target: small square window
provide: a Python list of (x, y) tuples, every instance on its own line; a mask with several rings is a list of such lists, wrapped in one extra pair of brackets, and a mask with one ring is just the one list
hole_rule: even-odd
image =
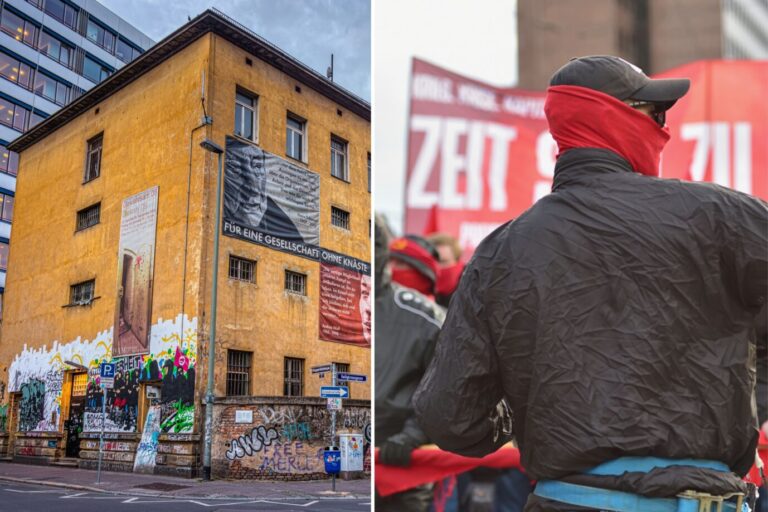
[(235, 104), (235, 125), (234, 134), (252, 141), (257, 141), (257, 113), (258, 97), (254, 95), (238, 89), (236, 93)]
[(304, 359), (285, 357), (284, 360), (284, 396), (304, 396), (303, 390)]
[(286, 121), (286, 155), (291, 158), (301, 161), (305, 161), (304, 154), (306, 121), (293, 115), (289, 114)]
[(70, 305), (88, 305), (94, 300), (95, 280), (91, 280), (83, 282), (70, 286)]
[(100, 203), (88, 207), (77, 212), (77, 221), (76, 230), (79, 231), (95, 225), (100, 222)]
[(302, 295), (306, 295), (306, 274), (285, 270), (285, 290), (291, 293)]
[(87, 153), (86, 166), (84, 178), (84, 182), (88, 182), (99, 177), (100, 173), (103, 141), (103, 134), (99, 134), (87, 142)]
[(331, 175), (345, 181), (349, 181), (347, 150), (348, 150), (348, 146), (347, 142), (337, 137), (333, 136), (331, 138)]
[(227, 350), (227, 387), (226, 392), (227, 396), (246, 396), (250, 395), (250, 379), (252, 352), (233, 350)]
[(256, 262), (254, 261), (234, 256), (230, 256), (229, 263), (229, 278), (248, 282), (255, 283), (255, 272)]
[(332, 225), (348, 230), (350, 229), (350, 213), (342, 209), (331, 206), (331, 221)]

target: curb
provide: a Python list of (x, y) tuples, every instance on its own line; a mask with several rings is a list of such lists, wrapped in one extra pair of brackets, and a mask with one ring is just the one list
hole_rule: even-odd
[[(122, 490), (111, 490), (77, 484), (44, 481), (12, 477), (0, 475), (0, 481), (6, 481), (25, 484), (46, 486), (124, 496), (137, 497), (150, 497), (167, 499), (190, 500), (240, 500), (244, 501), (265, 500), (272, 500), (277, 499), (273, 496), (250, 497), (242, 496), (205, 496), (197, 495), (183, 496), (168, 494), (152, 494), (139, 491), (133, 492), (129, 492)], [(325, 499), (334, 498), (357, 499), (371, 499), (370, 494), (359, 495), (348, 491), (321, 491), (316, 495), (289, 496), (292, 498), (298, 499)]]

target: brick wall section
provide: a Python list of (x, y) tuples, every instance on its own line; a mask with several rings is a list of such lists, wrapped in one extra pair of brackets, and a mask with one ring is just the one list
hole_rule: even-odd
[[(330, 441), (331, 415), (325, 399), (304, 397), (299, 398), (277, 397), (237, 397), (217, 400), (214, 406), (214, 417), (212, 461), (212, 471), (214, 478), (283, 480), (312, 480), (329, 478), (324, 470), (323, 451)], [(364, 433), (370, 422), (370, 402), (362, 400), (344, 400), (344, 410), (337, 413), (337, 433), (350, 432)], [(236, 411), (248, 411), (252, 416), (252, 422), (236, 423)], [(364, 447), (365, 460), (364, 464), (365, 472), (370, 473), (370, 446), (366, 443)]]

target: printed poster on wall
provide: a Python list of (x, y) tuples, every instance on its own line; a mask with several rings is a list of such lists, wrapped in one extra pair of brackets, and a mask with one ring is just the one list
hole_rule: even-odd
[(323, 340), (352, 344), (370, 348), (371, 332), (371, 280), (369, 264), (356, 259), (326, 250), (322, 250), (320, 269), (320, 295), (319, 338)]
[(224, 183), (224, 207), (223, 234), (315, 260), (319, 260), (319, 194), (320, 180), (319, 175), (302, 168), (246, 142), (227, 136), (226, 143), (226, 165)]
[[(550, 191), (558, 147), (549, 133), (544, 111), (545, 92), (496, 87), (451, 72), (414, 58), (411, 79), (404, 233), (427, 234), (438, 231), (454, 235), (459, 241), (466, 260), (480, 241), (501, 224), (515, 218)], [(768, 137), (768, 103), (763, 100), (768, 73), (768, 61), (699, 61), (670, 70), (653, 78), (687, 77), (691, 80), (691, 89), (667, 114), (671, 137), (662, 156), (661, 177), (713, 182), (768, 200), (768, 145), (759, 143)]]
[(113, 357), (129, 355), (144, 354), (149, 352), (149, 329), (151, 318), (151, 306), (157, 218), (158, 186), (127, 198), (123, 200), (118, 258), (118, 292), (112, 353)]

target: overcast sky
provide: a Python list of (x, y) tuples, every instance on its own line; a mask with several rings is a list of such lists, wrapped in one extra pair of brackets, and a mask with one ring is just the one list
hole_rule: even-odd
[(374, 134), (373, 168), (375, 175), (374, 197), (376, 210), (387, 215), (394, 230), (400, 233), (402, 228), (406, 155), (408, 92), (411, 61), (414, 56), (461, 74), (499, 86), (513, 86), (517, 81), (517, 69), (516, 0), (439, 0), (376, 0), (374, 4), (373, 20), (374, 46), (374, 95), (373, 102)]
[(98, 0), (104, 5), (156, 41), (160, 40), (208, 8), (215, 7), (323, 75), (330, 64), (330, 55), (334, 53), (334, 82), (370, 102), (371, 95), (371, 33), (369, 0), (138, 0)]

